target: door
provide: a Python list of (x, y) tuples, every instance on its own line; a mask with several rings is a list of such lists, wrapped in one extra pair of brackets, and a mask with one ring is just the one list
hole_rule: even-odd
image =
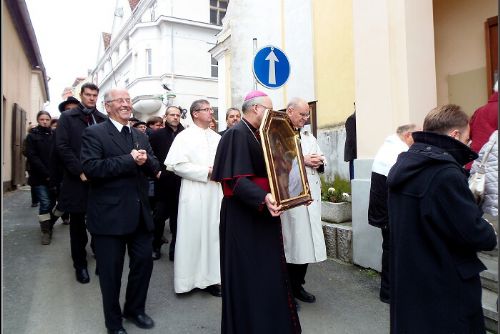
[(25, 158), (22, 153), (22, 144), (24, 139), (26, 135), (26, 111), (21, 108), (16, 102), (13, 106), (12, 139), (12, 187), (14, 188), (18, 185), (26, 184), (25, 167)]
[(488, 92), (487, 96), (490, 96), (493, 92), (493, 87), (495, 83), (498, 78), (498, 15), (487, 19), (485, 23), (485, 33), (486, 55), (487, 85)]

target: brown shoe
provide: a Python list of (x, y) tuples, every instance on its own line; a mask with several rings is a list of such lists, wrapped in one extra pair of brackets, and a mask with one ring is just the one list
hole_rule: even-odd
[(41, 244), (44, 245), (49, 245), (51, 242), (51, 234), (48, 232), (42, 232), (41, 237)]
[(52, 233), (51, 221), (49, 220), (45, 220), (47, 221), (42, 221), (40, 222), (41, 234), (41, 244), (44, 245), (48, 245), (51, 243)]

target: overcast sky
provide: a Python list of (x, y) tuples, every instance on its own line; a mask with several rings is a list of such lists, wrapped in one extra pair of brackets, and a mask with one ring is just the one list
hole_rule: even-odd
[(25, 0), (28, 8), (48, 77), (50, 78), (49, 85), (49, 91), (51, 103), (45, 109), (55, 116), (59, 115), (57, 107), (62, 100), (61, 94), (64, 88), (71, 85), (77, 77), (86, 77), (88, 69), (93, 69), (96, 63), (99, 41), (101, 32), (111, 32), (114, 8), (117, 0)]

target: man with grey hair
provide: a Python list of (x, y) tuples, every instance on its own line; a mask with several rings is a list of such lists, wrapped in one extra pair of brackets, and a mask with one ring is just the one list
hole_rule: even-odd
[(321, 181), (318, 173), (324, 172), (325, 159), (315, 137), (304, 127), (310, 116), (310, 108), (307, 102), (300, 98), (292, 98), (286, 107), (286, 112), (292, 124), (299, 134), (306, 171), (313, 201), (310, 205), (295, 207), (284, 212), (281, 217), (282, 223), (284, 247), (288, 271), (293, 294), (296, 299), (308, 303), (312, 303), (316, 300), (315, 296), (304, 289), (305, 277), (309, 263), (316, 263), (326, 260), (326, 249), (321, 220)]
[(482, 212), (468, 186), (467, 176), (463, 166), (478, 156), (469, 147), (469, 126), (467, 114), (457, 105), (449, 104), (432, 109), (425, 118), (422, 132), (411, 133), (414, 143), (407, 152), (400, 153), (387, 178), (391, 252), (390, 257), (390, 323), (391, 333), (485, 333), (484, 317), (481, 301), (481, 287), (480, 272), (487, 269), (477, 256), (477, 252), (494, 248), (497, 242), (494, 228), (482, 218)]
[(222, 136), (228, 129), (232, 127), (239, 122), (241, 118), (241, 114), (239, 109), (234, 107), (230, 107), (226, 112), (226, 118), (227, 128), (219, 133)]
[[(83, 132), (81, 154), (82, 168), (89, 181), (89, 190), (87, 216), (87, 225), (95, 243), (96, 257), (106, 325), (108, 333), (121, 334), (127, 333), (122, 325), (122, 316), (128, 319), (140, 328), (147, 329), (154, 327), (154, 322), (145, 312), (146, 299), (153, 266), (151, 240), (154, 227), (148, 196), (148, 177), (159, 177), (161, 173), (158, 161), (154, 155), (146, 135), (138, 130), (129, 126), (132, 105), (129, 93), (126, 89), (114, 88), (104, 94), (105, 107), (110, 120), (88, 128)], [(127, 248), (129, 256), (129, 272), (123, 314), (119, 301), (124, 259)]]
[(368, 215), (368, 223), (373, 226), (381, 229), (382, 235), (382, 261), (381, 280), (379, 296), (380, 300), (385, 303), (389, 303), (390, 299), (389, 259), (390, 253), (390, 243), (389, 218), (387, 208), (387, 176), (391, 167), (394, 165), (399, 154), (406, 151), (413, 144), (412, 133), (416, 128), (416, 124), (406, 124), (398, 127), (396, 133), (387, 137), (375, 156), (372, 168), (370, 193)]
[(177, 134), (171, 146), (164, 163), (167, 169), (182, 178), (179, 199), (177, 222), (177, 233), (174, 258), (174, 288), (176, 293), (185, 293), (197, 288), (203, 289), (215, 297), (221, 297), (220, 282), (219, 229), (219, 217), (222, 198), (222, 192), (220, 184), (211, 180), (212, 170), (216, 151), (221, 136), (210, 129), (209, 125), (212, 119), (213, 110), (207, 100), (195, 100), (189, 108), (194, 124)]
[(291, 301), (293, 297), (289, 286), (283, 248), (280, 217), (281, 210), (270, 191), (265, 161), (258, 130), (267, 109), (272, 109), (273, 105), (269, 96), (261, 91), (253, 91), (246, 95), (242, 108), (243, 116), (241, 121), (227, 131), (220, 141), (215, 160), (212, 179), (222, 183), (224, 195), (220, 215), (220, 231), (222, 294), (222, 334), (233, 333), (245, 333), (250, 331), (254, 333), (300, 333), (301, 329), (295, 306)]

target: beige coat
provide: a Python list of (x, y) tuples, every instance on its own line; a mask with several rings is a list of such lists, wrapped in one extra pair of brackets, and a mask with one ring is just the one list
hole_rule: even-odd
[[(326, 259), (326, 249), (322, 227), (321, 218), (321, 181), (318, 173), (314, 168), (306, 167), (307, 176), (311, 191), (313, 202), (308, 206), (301, 206), (285, 211), (281, 216), (285, 254), (287, 263), (302, 264), (319, 262)], [(301, 130), (301, 143), (303, 156), (314, 153), (322, 154), (315, 137), (309, 131)]]

